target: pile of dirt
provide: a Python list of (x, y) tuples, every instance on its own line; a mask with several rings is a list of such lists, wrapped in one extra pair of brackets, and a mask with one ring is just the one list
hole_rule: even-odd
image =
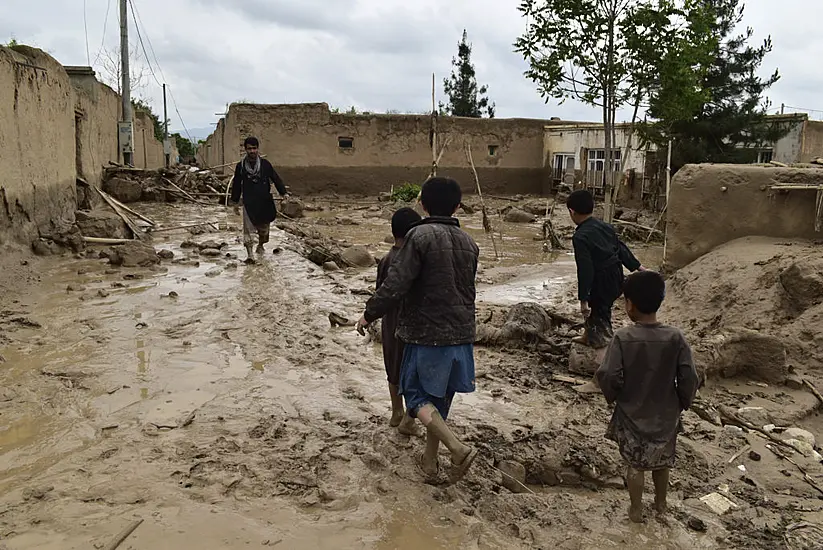
[(700, 361), (709, 369), (708, 375), (732, 376), (743, 374), (768, 382), (780, 382), (794, 369), (809, 370), (818, 369), (823, 355), (823, 251), (812, 243), (804, 241), (782, 241), (768, 238), (750, 237), (727, 243), (675, 273), (668, 281), (668, 294), (663, 311), (664, 319), (683, 328), (693, 345)]
[(184, 165), (179, 165), (168, 169), (146, 170), (122, 167), (111, 167), (106, 169), (103, 186), (103, 190), (122, 203), (131, 203), (140, 201), (173, 202), (180, 200), (197, 201), (209, 203), (222, 200), (231, 177), (218, 175), (212, 171)]

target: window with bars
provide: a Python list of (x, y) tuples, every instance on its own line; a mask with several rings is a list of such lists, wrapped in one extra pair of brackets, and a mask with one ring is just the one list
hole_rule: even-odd
[(758, 152), (757, 163), (761, 164), (765, 164), (770, 163), (773, 159), (773, 149), (765, 149)]
[[(588, 172), (601, 172), (605, 171), (605, 149), (590, 149), (588, 152)], [(613, 149), (612, 153), (613, 171), (618, 172), (621, 170), (621, 149)]]

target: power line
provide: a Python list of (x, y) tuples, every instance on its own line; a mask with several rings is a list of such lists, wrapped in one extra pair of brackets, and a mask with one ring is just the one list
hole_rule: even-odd
[(90, 66), (95, 67), (103, 51), (105, 46), (105, 42), (107, 27), (110, 11), (112, 0), (109, 0), (107, 6), (106, 15), (105, 15), (103, 31), (103, 36), (101, 40), (101, 44), (94, 61)]
[(83, 0), (83, 17), (85, 37), (85, 44), (87, 56), (87, 62), (91, 65), (88, 34), (87, 13), (86, 4), (86, 0)]
[[(155, 73), (145, 47), (135, 11), (134, 4), (132, 0), (128, 0), (129, 5), (131, 8), (134, 24), (136, 29), (141, 47), (148, 66), (149, 70), (158, 86), (162, 87), (162, 84), (157, 77)], [(159, 70), (159, 64), (158, 67)]]
[[(135, 7), (133, 0), (128, 0), (132, 13), (134, 22), (142, 49), (151, 73), (158, 85), (162, 87), (153, 69), (145, 47), (140, 29), (142, 25), (142, 21)], [(170, 86), (167, 82), (166, 87), (167, 91), (172, 100), (173, 107), (189, 140), (193, 143), (195, 142), (187, 128), (179, 109), (175, 98)], [(152, 52), (157, 68), (164, 80), (166, 79), (161, 68), (149, 36), (146, 32), (146, 39)]]

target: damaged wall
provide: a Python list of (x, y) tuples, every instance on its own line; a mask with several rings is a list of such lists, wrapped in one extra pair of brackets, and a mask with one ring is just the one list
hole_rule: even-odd
[(811, 190), (771, 191), (768, 186), (778, 183), (823, 185), (823, 169), (809, 168), (777, 168), (741, 165), (706, 165), (685, 165), (673, 178), (667, 214), (667, 231), (664, 262), (667, 267), (680, 268), (726, 242), (749, 236), (820, 239), (823, 235), (814, 231), (816, 212), (816, 192)]
[[(432, 161), (430, 141), (430, 117), (426, 115), (339, 114), (330, 112), (327, 104), (278, 105), (234, 104), (201, 149), (206, 162), (211, 166), (237, 161), (242, 154), (242, 141), (249, 134), (261, 139), (261, 150), (275, 165), (287, 183), (296, 191), (304, 193), (323, 191), (369, 194), (387, 190), (407, 182), (421, 183), (429, 173)], [(457, 178), (467, 192), (474, 189), (474, 179), (464, 153), (464, 142), (471, 143), (474, 160), (484, 191), (503, 193), (541, 193), (547, 180), (543, 154), (543, 130), (548, 121), (520, 119), (477, 119), (440, 116), (438, 120), (438, 144), (450, 142), (440, 162), (438, 174)]]
[(0, 240), (10, 239), (29, 243), (41, 235), (50, 235), (55, 229), (73, 223), (76, 199), (75, 180), (75, 168), (74, 91), (68, 75), (62, 65), (46, 53), (30, 47), (17, 46), (11, 49), (0, 46)]

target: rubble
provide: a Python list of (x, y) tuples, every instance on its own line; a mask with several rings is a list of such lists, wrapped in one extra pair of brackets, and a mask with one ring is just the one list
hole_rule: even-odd
[(131, 232), (119, 215), (111, 210), (106, 210), (101, 209), (89, 211), (77, 211), (75, 214), (77, 224), (81, 232), (84, 236), (105, 238), (131, 238)]
[(356, 245), (345, 249), (342, 253), (342, 257), (347, 264), (356, 267), (371, 267), (375, 266), (375, 258), (365, 247)]
[(160, 263), (160, 258), (151, 245), (135, 240), (119, 246), (112, 247), (108, 252), (109, 263), (114, 266), (131, 267), (146, 267)]
[(536, 222), (537, 217), (533, 214), (531, 214), (517, 208), (512, 208), (505, 213), (504, 218), (505, 221), (511, 223), (532, 223)]

